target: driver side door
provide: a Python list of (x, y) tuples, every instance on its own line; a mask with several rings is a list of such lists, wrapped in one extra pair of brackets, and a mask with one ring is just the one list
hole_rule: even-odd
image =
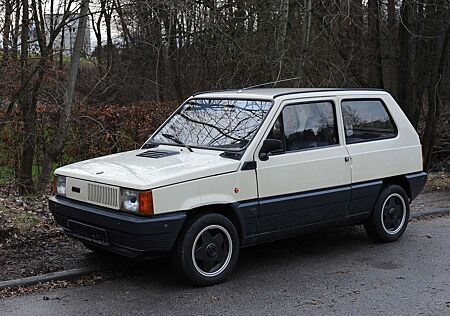
[(260, 212), (258, 223), (258, 233), (278, 232), (310, 228), (317, 224), (331, 223), (340, 221), (345, 219), (351, 197), (351, 172), (349, 155), (343, 143), (341, 114), (335, 99), (328, 99), (309, 101), (292, 101), (281, 106), (264, 139), (279, 139), (282, 144), (282, 148), (265, 156), (256, 151), (254, 159), (257, 163), (257, 177)]

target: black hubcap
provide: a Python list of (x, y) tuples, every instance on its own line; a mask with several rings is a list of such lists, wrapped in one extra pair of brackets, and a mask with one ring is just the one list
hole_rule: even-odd
[(217, 247), (214, 243), (210, 243), (206, 248), (207, 255), (211, 258), (214, 258), (217, 254)]
[(389, 198), (384, 207), (383, 212), (383, 222), (386, 229), (390, 231), (394, 231), (399, 228), (402, 223), (403, 215), (404, 212), (403, 207), (403, 203), (399, 197), (394, 196)]
[(219, 269), (225, 262), (229, 251), (229, 247), (227, 239), (224, 233), (218, 229), (211, 229), (202, 233), (197, 243), (195, 251), (195, 259), (198, 266), (205, 272), (212, 273)]

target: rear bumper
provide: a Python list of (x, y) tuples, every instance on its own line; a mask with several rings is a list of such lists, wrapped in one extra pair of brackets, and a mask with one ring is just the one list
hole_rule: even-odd
[[(148, 217), (143, 217), (116, 211), (71, 200), (66, 198), (53, 196), (49, 200), (49, 207), (57, 223), (63, 227), (67, 235), (95, 245), (100, 248), (129, 257), (133, 257), (151, 255), (156, 255), (172, 251), (175, 243), (186, 217), (185, 212), (179, 212)], [(94, 239), (82, 236), (78, 233), (71, 230), (69, 226), (69, 221), (73, 221), (106, 231), (106, 241), (99, 242)]]
[(410, 190), (411, 200), (414, 200), (420, 193), (424, 187), (426, 183), (427, 179), (427, 173), (425, 172), (416, 172), (418, 173), (409, 174), (405, 176), (408, 182)]

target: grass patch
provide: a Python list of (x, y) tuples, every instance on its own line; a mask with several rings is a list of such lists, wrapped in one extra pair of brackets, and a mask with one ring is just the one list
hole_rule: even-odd
[[(9, 166), (0, 166), (0, 186), (6, 186), (10, 184), (14, 184), (15, 180), (15, 174), (14, 169)], [(38, 165), (34, 164), (32, 168), (32, 175), (34, 183), (37, 181), (40, 174), (40, 168)], [(49, 184), (51, 183), (53, 176), (53, 174), (54, 170), (59, 166), (55, 163), (52, 168), (52, 170), (49, 177)]]
[(9, 184), (14, 178), (14, 171), (10, 168), (7, 166), (0, 166), (0, 186), (3, 186)]
[[(0, 205), (0, 244), (3, 239), (9, 236), (18, 235), (24, 235), (32, 231), (41, 224), (41, 220), (38, 215), (31, 211), (26, 211), (24, 207), (5, 207), (4, 205)], [(5, 200), (1, 202), (3, 203)]]
[(44, 232), (45, 233), (52, 227), (53, 223), (52, 217), (49, 214), (47, 203), (47, 198), (44, 196), (38, 198), (32, 195), (23, 196), (19, 197), (14, 195), (8, 196), (0, 196), (0, 249), (6, 244), (20, 240), (24, 241), (31, 242), (35, 236)]
[(427, 191), (437, 191), (435, 190), (444, 191), (449, 190), (450, 192), (450, 173), (443, 172), (440, 172), (436, 173), (429, 173), (428, 178), (426, 186)]
[(15, 209), (8, 209), (0, 208), (0, 224), (1, 230), (8, 231), (22, 235), (31, 231), (41, 223), (40, 219), (37, 215), (32, 212), (28, 212), (21, 208)]

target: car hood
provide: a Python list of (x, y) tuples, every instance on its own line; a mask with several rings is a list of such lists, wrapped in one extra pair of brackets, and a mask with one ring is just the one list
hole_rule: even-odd
[(164, 148), (156, 148), (154, 149), (141, 149), (100, 157), (67, 165), (57, 169), (54, 174), (117, 186), (141, 190), (146, 190), (205, 177), (237, 171), (239, 167), (240, 162), (236, 160), (221, 157), (219, 151), (196, 149), (193, 153), (183, 149), (168, 149), (174, 154), (156, 158), (145, 157), (137, 155), (150, 151), (155, 151), (168, 150)]

